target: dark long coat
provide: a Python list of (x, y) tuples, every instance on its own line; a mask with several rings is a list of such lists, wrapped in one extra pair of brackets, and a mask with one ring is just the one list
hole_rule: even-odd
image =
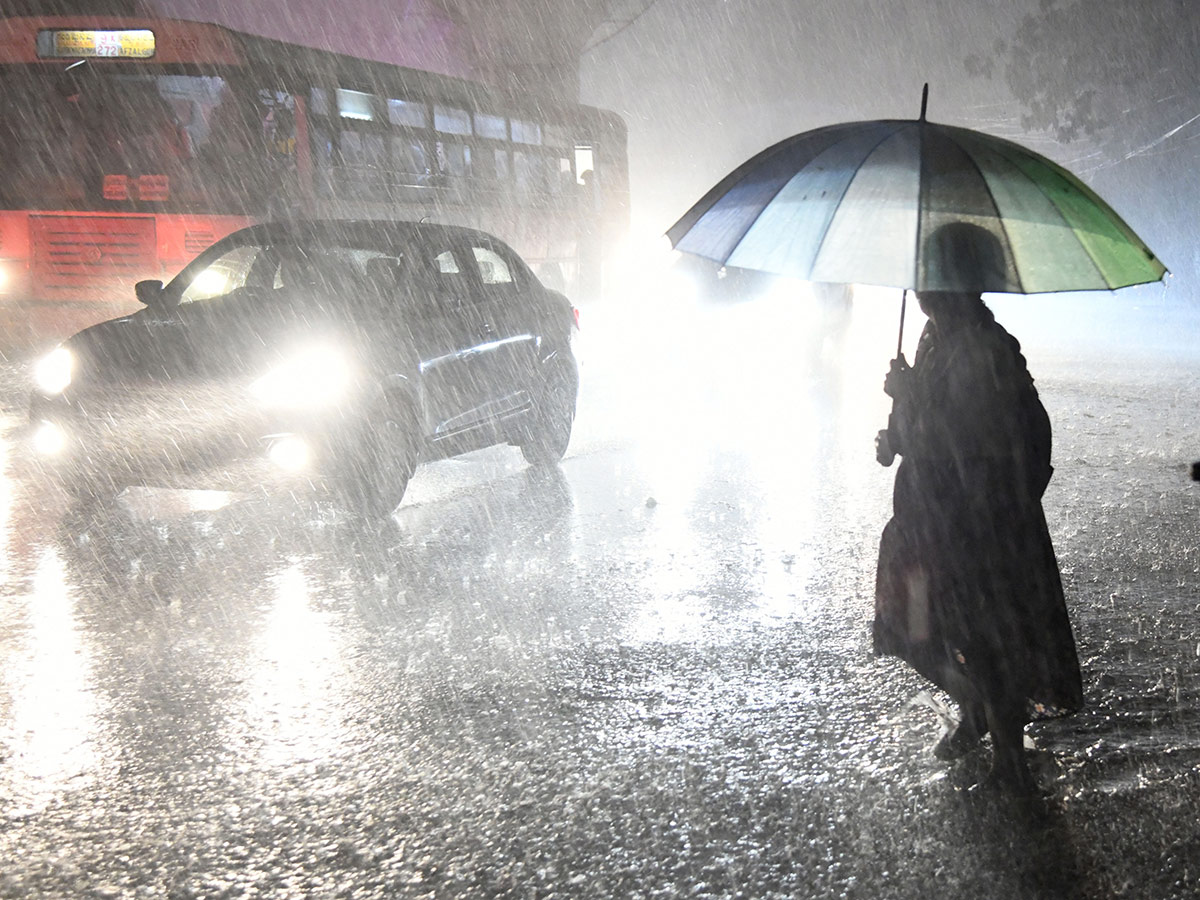
[(894, 514), (882, 535), (877, 578), (874, 644), (876, 654), (900, 656), (930, 680), (948, 690), (965, 677), (981, 701), (1025, 706), (1029, 719), (1064, 714), (1082, 706), (1081, 677), (1058, 567), (1040, 500), (1050, 476), (1050, 425), (1018, 345), (980, 302), (978, 316), (941, 335), (931, 321), (922, 336), (909, 378), (910, 390), (895, 402), (888, 430), (890, 444), (902, 457), (894, 486)]

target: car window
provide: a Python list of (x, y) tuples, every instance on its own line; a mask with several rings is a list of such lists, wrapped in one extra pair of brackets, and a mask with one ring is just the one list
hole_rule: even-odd
[(394, 299), (403, 288), (408, 275), (407, 262), (402, 256), (379, 253), (366, 258), (364, 262), (364, 268), (368, 293), (372, 295), (369, 299), (388, 301)]
[(436, 256), (434, 261), (436, 270), (439, 274), (459, 274), (461, 270), (453, 250), (446, 250)]
[(508, 285), (514, 282), (513, 274), (508, 264), (502, 256), (490, 248), (477, 246), (473, 246), (472, 251), (480, 273), (480, 279), (485, 286), (494, 285)]
[(465, 257), (458, 247), (446, 247), (445, 243), (430, 243), (414, 248), (414, 269), (420, 276), (419, 280), (425, 284), (423, 290), (436, 306), (446, 310), (453, 310), (468, 300), (470, 295), (470, 284), (464, 264)]
[(181, 295), (180, 302), (187, 303), (207, 300), (222, 297), (245, 286), (252, 281), (252, 275), (266, 248), (256, 245), (238, 246), (220, 256), (197, 274)]
[(195, 277), (181, 297), (181, 302), (191, 302), (219, 300), (223, 303), (271, 301), (289, 305), (317, 304), (330, 313), (344, 307), (350, 313), (361, 312), (395, 297), (398, 283), (403, 279), (404, 266), (399, 256), (380, 249), (330, 245), (301, 245), (288, 243), (263, 246), (244, 246), (236, 248), (219, 257)]
[(300, 246), (276, 247), (278, 263), (274, 279), (274, 288), (315, 288), (324, 294), (345, 294), (351, 289), (360, 288), (366, 279), (366, 264), (368, 259), (379, 256), (377, 251), (363, 250), (357, 247), (318, 246)]

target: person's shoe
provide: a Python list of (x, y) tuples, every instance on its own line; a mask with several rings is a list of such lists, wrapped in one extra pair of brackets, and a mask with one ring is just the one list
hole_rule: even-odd
[(955, 729), (942, 737), (933, 748), (933, 753), (939, 760), (952, 761), (964, 757), (979, 746), (986, 729), (979, 720), (983, 717), (968, 713), (964, 713), (963, 717)]
[(1023, 759), (1016, 763), (1010, 760), (1006, 763), (997, 757), (984, 781), (985, 786), (1013, 797), (1024, 798), (1034, 798), (1041, 795), (1041, 788)]

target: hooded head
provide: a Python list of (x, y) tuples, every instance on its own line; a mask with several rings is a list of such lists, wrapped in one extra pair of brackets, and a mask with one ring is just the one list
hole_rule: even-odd
[(999, 239), (990, 231), (977, 225), (965, 222), (952, 222), (940, 226), (928, 235), (925, 245), (928, 289), (940, 291), (973, 293), (1005, 290), (1009, 280), (1004, 249)]

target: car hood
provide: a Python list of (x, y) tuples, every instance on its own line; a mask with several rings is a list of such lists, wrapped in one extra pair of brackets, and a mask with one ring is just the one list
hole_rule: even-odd
[(318, 340), (357, 348), (359, 356), (370, 356), (368, 334), (378, 332), (315, 310), (288, 309), (235, 310), (197, 303), (166, 312), (146, 309), (122, 318), (105, 321), (80, 332), (65, 343), (76, 357), (76, 380), (92, 384), (140, 382), (227, 380), (257, 376), (298, 346)]

